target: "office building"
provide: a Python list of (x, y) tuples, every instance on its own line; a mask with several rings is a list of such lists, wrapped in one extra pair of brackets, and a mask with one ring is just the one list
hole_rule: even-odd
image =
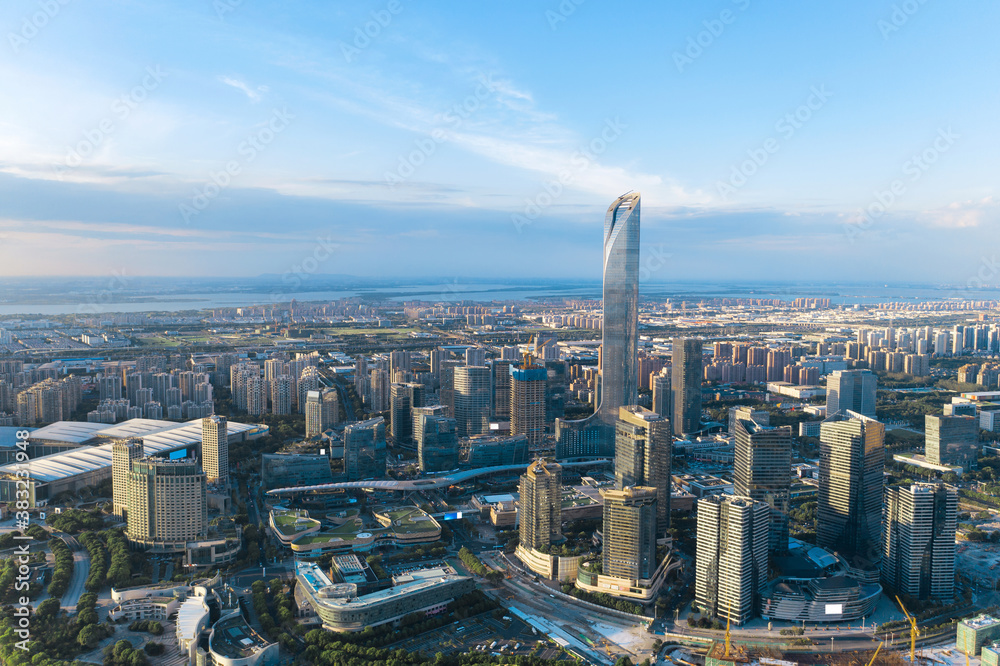
[(420, 407), (411, 408), (412, 422), (412, 433), (413, 441), (419, 445), (422, 437), (422, 416), (447, 416), (447, 411), (444, 405), (427, 405)]
[(470, 366), (486, 366), (486, 352), (485, 348), (479, 347), (470, 347), (465, 350), (465, 365)]
[(942, 483), (915, 483), (909, 486), (893, 486), (886, 488), (883, 521), (882, 564), (882, 581), (885, 586), (896, 593), (922, 600), (934, 599), (952, 601), (955, 590), (955, 567), (958, 494), (955, 488)]
[(788, 551), (788, 513), (790, 506), (792, 431), (790, 426), (771, 427), (749, 419), (737, 418), (735, 425), (734, 474), (734, 494), (768, 505), (771, 513), (769, 550), (773, 554), (782, 554)]
[(669, 420), (673, 417), (671, 381), (671, 368), (665, 367), (651, 377), (652, 403), (652, 411)]
[(306, 396), (305, 412), (306, 430), (306, 438), (318, 438), (327, 430), (337, 423), (339, 419), (339, 395), (336, 388), (325, 388), (317, 391), (307, 391)]
[(396, 444), (410, 444), (413, 440), (413, 433), (412, 428), (413, 422), (412, 409), (424, 406), (425, 385), (417, 383), (393, 383), (390, 388), (390, 430), (389, 435)]
[(655, 488), (657, 495), (657, 519), (656, 534), (660, 537), (666, 536), (670, 518), (671, 476), (671, 454), (672, 440), (669, 420), (644, 407), (628, 406), (620, 408), (616, 429), (615, 466), (616, 488), (639, 486)]
[(657, 569), (656, 551), (657, 527), (657, 489), (651, 487), (632, 486), (619, 489), (600, 491), (604, 501), (603, 518), (603, 575), (638, 582), (651, 580)]
[(228, 453), (229, 445), (227, 427), (227, 418), (220, 416), (214, 415), (202, 419), (202, 464), (209, 484), (220, 484), (227, 487), (229, 478), (229, 458)]
[(423, 472), (439, 472), (453, 470), (458, 467), (459, 449), (455, 419), (440, 415), (420, 415), (420, 436), (417, 441), (417, 447), (419, 468)]
[(128, 508), (128, 481), (133, 462), (143, 457), (143, 440), (139, 438), (127, 438), (114, 441), (112, 445), (112, 474), (113, 514), (117, 516), (125, 516)]
[(827, 415), (833, 415), (840, 411), (851, 411), (873, 419), (876, 417), (876, 398), (877, 376), (869, 370), (842, 370), (833, 372), (827, 379)]
[[(492, 360), (491, 367), (493, 386), (493, 416), (498, 421), (509, 421), (511, 417), (510, 401), (511, 397), (511, 368), (514, 364), (515, 360), (508, 359)], [(517, 349), (504, 347), (503, 350), (512, 349)]]
[(703, 374), (702, 367), (702, 343), (699, 339), (685, 338), (675, 338), (673, 342), (672, 362), (673, 424), (674, 434), (693, 434), (701, 430), (701, 386)]
[(703, 613), (742, 625), (757, 614), (767, 581), (769, 561), (768, 552), (770, 517), (770, 508), (765, 504), (741, 496), (711, 495), (697, 501), (697, 519), (695, 591), (695, 606)]
[(127, 538), (136, 547), (166, 552), (184, 551), (189, 541), (193, 541), (206, 537), (207, 527), (206, 475), (193, 459), (168, 460), (161, 458), (148, 457), (134, 461), (128, 480)]
[(765, 426), (769, 425), (769, 419), (770, 413), (765, 410), (755, 410), (748, 406), (738, 406), (729, 408), (728, 431), (729, 435), (735, 436), (737, 420), (742, 419), (750, 420), (756, 422), (758, 425)]
[(820, 426), (820, 460), (817, 517), (817, 545), (836, 552), (847, 559), (857, 570), (878, 571), (880, 557), (885, 449), (885, 426), (876, 420), (851, 411), (830, 415)]
[(632, 191), (616, 199), (607, 210), (604, 227), (603, 276), (603, 327), (600, 364), (601, 374), (596, 413), (592, 416), (578, 421), (556, 420), (557, 457), (611, 456), (614, 449), (614, 430), (620, 407), (638, 403), (638, 285), (640, 238), (640, 194)]
[(539, 447), (544, 440), (546, 399), (547, 372), (544, 367), (533, 362), (528, 356), (523, 363), (510, 365), (510, 396), (509, 400), (511, 425), (511, 434), (516, 435), (522, 434), (527, 436), (530, 447)]
[(520, 478), (520, 513), (519, 544), (525, 548), (532, 550), (547, 550), (550, 545), (563, 540), (561, 529), (561, 514), (562, 496), (561, 467), (557, 463), (543, 460), (536, 460), (528, 466), (526, 473)]
[(490, 400), (490, 369), (484, 366), (458, 366), (453, 369), (454, 387), (454, 416), (456, 420), (459, 437), (469, 437), (489, 432)]
[(348, 480), (352, 481), (384, 478), (386, 471), (386, 445), (384, 420), (381, 416), (368, 420), (347, 425), (344, 430), (344, 470)]
[(460, 457), (468, 465), (473, 468), (506, 465), (527, 464), (529, 460), (529, 449), (526, 435), (501, 436), (479, 435), (462, 441)]
[(927, 462), (938, 465), (952, 466), (957, 465), (967, 470), (975, 464), (980, 447), (979, 436), (980, 427), (978, 418), (974, 416), (946, 415), (925, 415), (925, 455)]

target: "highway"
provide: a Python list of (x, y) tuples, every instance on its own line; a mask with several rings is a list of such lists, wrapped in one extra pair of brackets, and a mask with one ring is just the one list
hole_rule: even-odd
[(74, 614), (80, 598), (85, 591), (84, 586), (90, 570), (90, 557), (88, 551), (79, 543), (75, 537), (65, 533), (55, 532), (52, 538), (61, 538), (73, 553), (74, 565), (72, 578), (66, 592), (61, 598), (61, 608)]

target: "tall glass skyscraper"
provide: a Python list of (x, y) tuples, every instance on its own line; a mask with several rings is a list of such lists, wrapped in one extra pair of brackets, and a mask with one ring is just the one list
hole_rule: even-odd
[(613, 454), (615, 425), (621, 406), (636, 405), (638, 398), (637, 344), (638, 340), (638, 286), (640, 235), (640, 193), (633, 192), (623, 195), (614, 201), (607, 211), (604, 228), (603, 277), (603, 336), (599, 408), (594, 415), (579, 421), (556, 420), (557, 458), (566, 458)]

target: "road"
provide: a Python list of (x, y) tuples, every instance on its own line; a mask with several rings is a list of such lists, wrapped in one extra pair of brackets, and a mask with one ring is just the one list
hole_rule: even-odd
[(74, 560), (74, 566), (72, 578), (66, 592), (61, 599), (61, 608), (70, 612), (75, 612), (80, 598), (85, 591), (84, 586), (90, 570), (90, 556), (86, 549), (71, 535), (63, 533), (55, 533), (55, 538), (61, 538), (72, 551)]

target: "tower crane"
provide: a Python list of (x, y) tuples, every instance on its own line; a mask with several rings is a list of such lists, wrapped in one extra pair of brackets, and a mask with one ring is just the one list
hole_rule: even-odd
[(918, 634), (917, 621), (914, 617), (910, 615), (898, 595), (896, 595), (896, 599), (910, 624), (910, 664), (915, 666), (915, 650), (917, 634)]

